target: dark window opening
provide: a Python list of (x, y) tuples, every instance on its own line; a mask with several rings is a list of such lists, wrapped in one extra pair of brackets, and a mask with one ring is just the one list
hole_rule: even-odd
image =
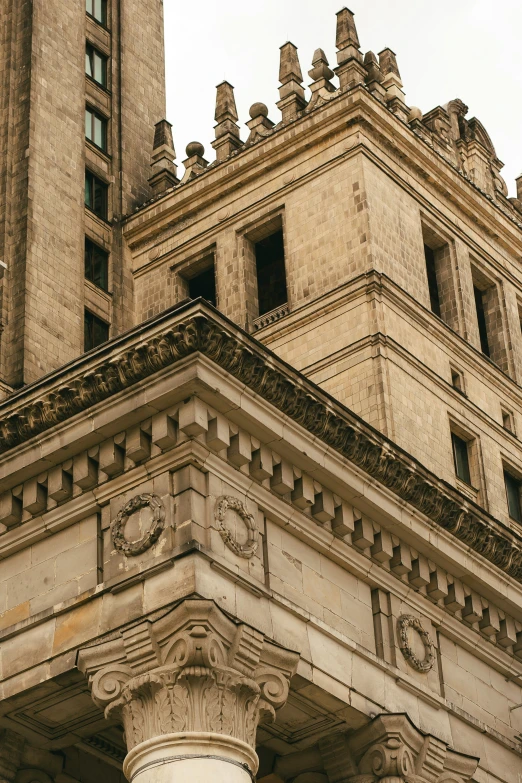
[(507, 411), (502, 411), (502, 420), (503, 428), (508, 431), (512, 433), (514, 432), (513, 417), (511, 413)]
[(457, 390), (462, 393), (464, 393), (462, 378), (461, 374), (453, 369), (451, 373), (452, 386)]
[(430, 300), (431, 311), (441, 318), (441, 309), (439, 289), (437, 280), (435, 260), (435, 254), (432, 248), (426, 245), (424, 245), (425, 258)]
[(86, 138), (102, 150), (107, 151), (107, 120), (93, 110), (87, 107), (85, 111), (85, 132)]
[(204, 298), (214, 306), (216, 306), (217, 299), (216, 294), (216, 286), (214, 265), (213, 265), (188, 280), (189, 294), (190, 298), (194, 299), (200, 297)]
[(106, 88), (107, 84), (107, 66), (108, 58), (97, 50), (90, 44), (86, 44), (86, 57), (85, 66), (86, 74), (96, 82), (103, 87)]
[(86, 12), (91, 16), (98, 22), (105, 26), (107, 25), (107, 0), (86, 0)]
[(280, 230), (255, 244), (256, 271), (257, 277), (259, 314), (262, 315), (283, 305), (288, 302), (286, 280), (283, 231)]
[(504, 470), (504, 477), (509, 517), (518, 522), (522, 522), (522, 511), (520, 494), (521, 482), (508, 472)]
[(85, 310), (84, 317), (84, 351), (86, 352), (106, 342), (109, 338), (109, 324), (96, 316), (88, 310)]
[(468, 443), (454, 433), (452, 433), (452, 443), (455, 471), (457, 477), (466, 483), (471, 486), (471, 479), (469, 463)]
[(108, 253), (99, 247), (88, 238), (85, 238), (85, 277), (90, 281), (102, 289), (108, 291)]
[(474, 286), (474, 295), (477, 315), (481, 349), (486, 356), (490, 357), (490, 349), (488, 339), (486, 316), (484, 300), (484, 295), (485, 293), (476, 286)]
[(108, 186), (89, 171), (86, 171), (85, 178), (85, 204), (94, 214), (107, 221), (108, 199)]

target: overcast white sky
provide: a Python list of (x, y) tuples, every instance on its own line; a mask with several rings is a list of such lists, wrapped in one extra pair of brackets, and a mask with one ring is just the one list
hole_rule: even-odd
[[(522, 24), (522, 4), (517, 0), (351, 0), (348, 6), (354, 12), (362, 50), (378, 52), (388, 46), (396, 52), (408, 105), (421, 107), (423, 113), (458, 96), (470, 107), (468, 117), (476, 116), (483, 122), (505, 167), (502, 172), (510, 192), (514, 196), (514, 178), (522, 172), (522, 48), (519, 41)], [(319, 47), (324, 48), (331, 65), (335, 65), (335, 14), (344, 4), (339, 0), (199, 0), (191, 3), (177, 0), (164, 0), (167, 62), (167, 117), (172, 122), (178, 162), (184, 160), (186, 144), (194, 139), (205, 144), (207, 160), (212, 161), (215, 155), (209, 143), (213, 140), (215, 86), (225, 78), (234, 85), (243, 140), (250, 105), (258, 101), (266, 102), (271, 120), (278, 122), (281, 115), (276, 107), (278, 82), (279, 47), (289, 39), (298, 47), (303, 75), (310, 69), (313, 51)]]

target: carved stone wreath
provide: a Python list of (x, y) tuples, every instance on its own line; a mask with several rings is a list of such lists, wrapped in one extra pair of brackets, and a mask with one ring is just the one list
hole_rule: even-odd
[[(238, 556), (247, 559), (251, 558), (257, 553), (259, 542), (259, 532), (253, 515), (249, 513), (242, 502), (237, 498), (230, 496), (222, 496), (216, 500), (215, 513), (215, 519), (217, 523), (218, 530), (226, 546)], [(231, 532), (226, 526), (224, 522), (228, 509), (235, 511), (242, 520), (247, 528), (248, 538), (246, 544), (241, 544), (236, 540)]]
[[(143, 494), (134, 497), (121, 509), (113, 523), (111, 531), (113, 545), (120, 552), (127, 556), (136, 556), (146, 551), (157, 541), (164, 528), (165, 510), (160, 498), (152, 494)], [(150, 527), (139, 539), (130, 542), (125, 536), (125, 528), (129, 518), (135, 513), (147, 506), (151, 509), (153, 517)]]
[[(397, 628), (400, 648), (403, 655), (410, 666), (421, 673), (428, 673), (432, 668), (435, 662), (435, 647), (428, 633), (423, 627), (419, 619), (411, 615), (402, 615), (397, 622)], [(417, 657), (408, 640), (408, 629), (411, 628), (417, 631), (421, 638), (425, 649), (425, 656), (422, 661)]]

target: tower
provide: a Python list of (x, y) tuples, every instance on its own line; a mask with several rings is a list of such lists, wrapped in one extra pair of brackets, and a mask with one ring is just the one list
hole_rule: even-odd
[(0, 11), (2, 37), (0, 44), (0, 257), (4, 274), (1, 283), (0, 381), (7, 391), (28, 383), (70, 361), (99, 340), (118, 333), (128, 322), (124, 315), (130, 301), (129, 281), (122, 263), (120, 233), (113, 225), (147, 195), (150, 172), (150, 128), (164, 116), (165, 106), (162, 0), (90, 0), (65, 3), (60, 0), (5, 0)]

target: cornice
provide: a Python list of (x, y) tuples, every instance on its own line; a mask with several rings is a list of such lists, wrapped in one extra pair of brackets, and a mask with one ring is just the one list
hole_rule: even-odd
[(0, 453), (4, 453), (106, 400), (191, 355), (202, 354), (281, 412), (397, 495), (517, 581), (522, 582), (522, 539), (429, 471), (409, 455), (328, 395), (206, 304), (199, 301), (166, 312), (100, 351), (75, 364), (78, 370), (66, 379), (57, 372), (42, 394), (34, 394), (40, 387), (39, 383), (17, 395), (11, 406), (8, 400), (0, 405)]
[[(493, 198), (479, 189), (469, 177), (452, 164), (410, 126), (400, 120), (377, 100), (361, 85), (337, 95), (326, 104), (286, 125), (280, 123), (268, 137), (235, 153), (220, 164), (214, 164), (184, 186), (175, 188), (158, 199), (145, 204), (133, 215), (128, 215), (124, 222), (124, 232), (131, 245), (159, 230), (166, 217), (171, 221), (175, 215), (191, 213), (204, 208), (206, 204), (215, 203), (217, 193), (220, 201), (229, 193), (291, 159), (294, 163), (300, 153), (309, 150), (320, 140), (359, 124), (378, 140), (398, 153), (402, 161), (413, 167), (417, 175), (451, 200), (453, 208), (458, 205), (475, 224), (480, 223), (489, 234), (496, 237), (513, 252), (513, 243), (522, 251), (522, 222), (508, 206), (503, 208)], [(503, 241), (499, 233), (499, 228), (505, 235)]]

